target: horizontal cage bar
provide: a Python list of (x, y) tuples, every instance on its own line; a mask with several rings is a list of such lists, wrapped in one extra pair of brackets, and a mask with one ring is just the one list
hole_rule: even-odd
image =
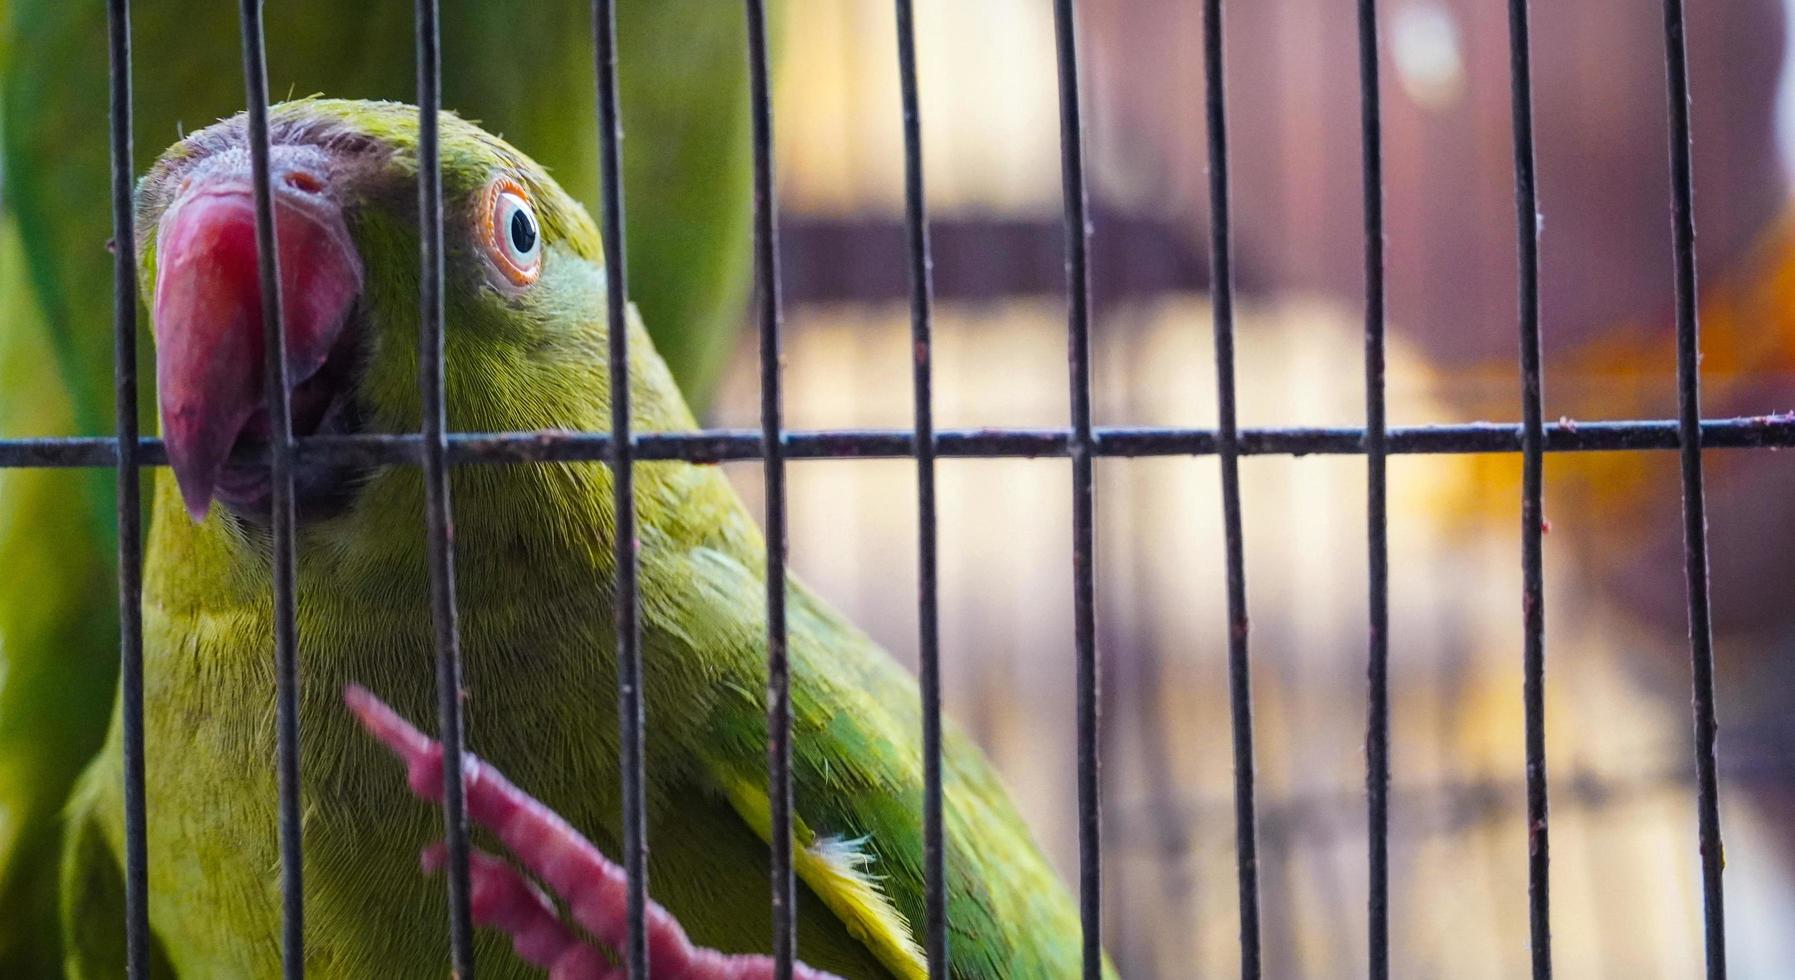
[[(610, 460), (610, 436), (606, 433), (550, 430), (494, 433), (448, 433), (448, 462), (452, 465), (562, 462), (604, 462)], [(1544, 452), (1675, 451), (1682, 445), (1676, 420), (1578, 422), (1566, 419), (1544, 426)], [(1517, 454), (1522, 450), (1520, 423), (1473, 422), (1389, 427), (1386, 452), (1393, 455)], [(1069, 456), (1071, 433), (1066, 428), (950, 428), (936, 431), (936, 455), (961, 459), (1061, 457)], [(633, 439), (636, 461), (752, 462), (764, 458), (762, 433), (747, 429), (709, 429), (687, 432), (644, 434)], [(910, 429), (785, 430), (782, 445), (787, 459), (910, 458), (917, 452)], [(360, 466), (421, 464), (424, 442), (416, 433), (302, 437), (294, 440), (296, 462)], [(1105, 457), (1211, 456), (1219, 452), (1215, 429), (1188, 427), (1109, 426), (1092, 428), (1092, 453)], [(1349, 426), (1241, 428), (1238, 452), (1252, 456), (1365, 455), (1366, 429)], [(0, 440), (0, 468), (109, 468), (117, 466), (118, 442), (110, 437), (52, 437)], [(1703, 449), (1777, 449), (1795, 447), (1795, 414), (1704, 419), (1700, 429)], [(168, 456), (160, 438), (139, 439), (138, 465), (166, 466)], [(234, 453), (231, 463), (268, 463), (271, 454), (264, 448)]]

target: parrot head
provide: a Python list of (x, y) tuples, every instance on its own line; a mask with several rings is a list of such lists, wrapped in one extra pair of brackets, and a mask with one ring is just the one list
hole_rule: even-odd
[[(419, 252), (415, 108), (404, 104), (308, 99), (270, 108), (270, 172), (293, 435), (418, 430)], [(233, 454), (269, 442), (270, 431), (253, 181), (244, 115), (196, 131), (166, 151), (139, 184), (136, 198), (141, 287), (152, 310), (162, 433), (183, 502), (195, 522), (205, 520), (213, 500), (241, 519), (264, 522), (270, 510), (271, 480), (267, 466), (233, 461)], [(568, 350), (594, 356), (594, 330), (602, 330), (602, 253), (590, 216), (536, 164), (501, 140), (448, 113), (440, 121), (444, 227), (445, 406), (453, 428), (489, 430), (567, 426), (577, 422), (541, 392), (565, 389)], [(301, 459), (294, 464), (295, 502), (301, 518), (338, 512), (363, 487), (366, 474)]]

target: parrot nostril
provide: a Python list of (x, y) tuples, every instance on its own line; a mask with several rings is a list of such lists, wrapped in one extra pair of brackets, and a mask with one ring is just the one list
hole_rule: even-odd
[(324, 188), (324, 182), (317, 176), (307, 171), (301, 170), (290, 170), (284, 176), (285, 183), (290, 187), (306, 193), (316, 194), (322, 192)]

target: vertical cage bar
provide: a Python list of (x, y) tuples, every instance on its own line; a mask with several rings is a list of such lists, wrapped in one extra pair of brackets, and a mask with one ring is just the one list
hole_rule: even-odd
[(1368, 864), (1368, 974), (1371, 980), (1385, 980), (1389, 974), (1389, 898), (1388, 875), (1389, 799), (1391, 777), (1388, 678), (1389, 581), (1388, 554), (1384, 221), (1377, 13), (1376, 0), (1358, 0), (1365, 288), (1365, 358), (1368, 590), (1368, 634), (1366, 763)]
[(454, 570), (453, 523), (446, 459), (446, 412), (444, 404), (443, 221), (439, 129), (441, 67), (437, 0), (417, 0), (415, 7), (416, 61), (419, 122), (418, 143), (418, 196), (420, 244), (420, 314), (419, 365), (431, 607), (436, 653), (439, 737), (443, 748), (443, 820), (448, 863), (448, 912), (453, 973), (462, 980), (471, 980), (474, 974), (468, 863), (468, 826), (463, 780), (464, 731), (461, 700), (462, 678)]
[(1549, 910), (1549, 839), (1544, 707), (1543, 496), (1543, 388), (1539, 316), (1538, 251), (1539, 222), (1535, 170), (1528, 0), (1509, 0), (1512, 117), (1518, 252), (1518, 308), (1523, 419), (1521, 446), (1523, 456), (1522, 527), (1523, 623), (1524, 627), (1523, 684), (1529, 860), (1529, 905), (1532, 976), (1538, 980), (1552, 976)]
[(795, 892), (792, 864), (791, 714), (786, 614), (786, 557), (787, 549), (784, 434), (782, 430), (780, 384), (780, 279), (774, 175), (772, 117), (765, 0), (745, 0), (750, 83), (751, 144), (753, 163), (754, 239), (760, 356), (761, 411), (766, 532), (766, 594), (768, 645), (768, 742), (771, 825), (771, 881), (774, 930), (773, 945), (775, 980), (790, 980), (796, 953)]
[(251, 154), (261, 300), (264, 325), (272, 462), (271, 526), (276, 676), (277, 771), (279, 790), (279, 833), (283, 913), (283, 975), (291, 980), (304, 975), (304, 901), (300, 808), (299, 737), (293, 487), (293, 457), (285, 331), (281, 315), (280, 282), (272, 200), (267, 84), (261, 0), (240, 0), (241, 39), (247, 106), (247, 133)]
[(627, 278), (620, 148), (622, 136), (617, 79), (616, 17), (614, 0), (594, 0), (592, 7), (599, 117), (602, 225), (604, 237), (611, 423), (610, 460), (613, 475), (615, 592), (619, 727), (628, 926), (624, 958), (631, 980), (648, 980), (650, 967), (646, 937), (647, 892), (644, 730), (645, 726), (639, 620), (636, 513), (633, 486), (634, 449), (631, 428)]
[(904, 147), (907, 234), (913, 358), (913, 408), (917, 470), (919, 682), (922, 709), (924, 773), (924, 853), (926, 932), (925, 941), (930, 977), (946, 978), (950, 975), (947, 922), (947, 894), (942, 794), (936, 483), (936, 455), (932, 408), (932, 263), (926, 211), (913, 5), (912, 0), (894, 0)]
[(933, 365), (933, 261), (928, 252), (928, 199), (923, 188), (923, 117), (915, 67), (915, 12), (911, 0), (898, 0), (898, 86), (903, 108), (903, 175), (905, 179), (905, 230), (910, 262), (910, 349), (914, 358), (911, 377), (915, 411), (915, 509), (917, 568), (917, 679), (923, 691), (923, 876), (928, 936), (928, 976), (948, 977), (948, 867), (941, 820), (941, 618), (935, 552), (935, 405)]
[(126, 969), (131, 980), (148, 977), (147, 858), (143, 707), (141, 482), (138, 453), (137, 311), (136, 258), (133, 204), (133, 157), (130, 10), (129, 0), (109, 0), (110, 133), (114, 268), (115, 393), (117, 464), (118, 583), (124, 783)]
[(1700, 348), (1691, 149), (1690, 96), (1682, 0), (1664, 0), (1664, 12), (1670, 135), (1673, 243), (1675, 271), (1680, 454), (1685, 542), (1685, 564), (1692, 673), (1692, 706), (1698, 793), (1698, 831), (1703, 884), (1706, 969), (1709, 980), (1726, 977), (1725, 923), (1722, 875), (1724, 867), (1716, 757), (1717, 722), (1700, 408)]
[(1094, 440), (1091, 417), (1090, 286), (1088, 258), (1090, 229), (1086, 187), (1074, 0), (1057, 0), (1054, 7), (1068, 288), (1068, 352), (1070, 384), (1073, 562), (1077, 705), (1077, 777), (1080, 911), (1083, 934), (1083, 977), (1092, 980), (1102, 977), (1101, 906), (1099, 684), (1095, 616)]
[(1236, 410), (1229, 184), (1224, 78), (1225, 70), (1221, 0), (1205, 0), (1203, 11), (1206, 87), (1207, 141), (1210, 179), (1212, 287), (1218, 414), (1217, 447), (1221, 474), (1226, 562), (1230, 696), (1235, 777), (1235, 806), (1241, 971), (1243, 978), (1257, 978), (1261, 972), (1261, 950), (1251, 693), (1244, 553), (1238, 468), (1239, 443)]

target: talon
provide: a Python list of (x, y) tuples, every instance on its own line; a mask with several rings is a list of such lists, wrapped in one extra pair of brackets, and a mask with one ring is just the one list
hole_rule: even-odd
[[(463, 780), (470, 819), (494, 832), (515, 857), (567, 903), (572, 919), (613, 952), (624, 946), (628, 936), (628, 875), (557, 814), (510, 782), (498, 771), (469, 753), (463, 755)], [(612, 967), (600, 950), (579, 940), (558, 918), (549, 895), (500, 858), (472, 849), (468, 857), (470, 912), (476, 924), (509, 934), (519, 958), (549, 970), (551, 980), (623, 980), (627, 972)], [(693, 945), (673, 915), (650, 900), (645, 919), (648, 954), (658, 976), (682, 980), (772, 980), (773, 960), (764, 956), (729, 954)], [(366, 689), (352, 683), (344, 689), (344, 701), (364, 727), (405, 763), (413, 794), (439, 805), (442, 797), (442, 748)], [(423, 849), (419, 860), (426, 874), (439, 872), (447, 860), (446, 845), (439, 841)], [(795, 963), (793, 980), (841, 980), (831, 974)]]

